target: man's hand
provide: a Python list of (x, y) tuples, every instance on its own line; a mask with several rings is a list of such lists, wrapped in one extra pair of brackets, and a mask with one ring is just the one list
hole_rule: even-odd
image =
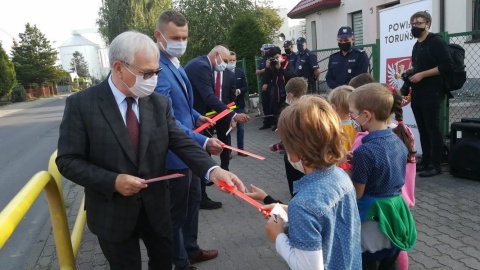
[(212, 121), (213, 120), (205, 116), (200, 116), (197, 120), (196, 125), (199, 126), (200, 126), (206, 123), (210, 123), (210, 127), (214, 125), (216, 123)]
[(235, 95), (238, 96), (241, 94), (241, 90), (240, 89), (236, 89), (236, 91)]
[(418, 73), (410, 77), (410, 81), (413, 83), (417, 83), (421, 81), (423, 78), (423, 73), (421, 72)]
[(130, 196), (136, 194), (142, 189), (147, 187), (149, 186), (143, 182), (146, 181), (137, 177), (125, 174), (119, 174), (116, 179), (115, 182), (115, 189), (116, 191), (124, 196)]
[(271, 240), (275, 242), (278, 235), (285, 232), (285, 228), (284, 227), (282, 218), (279, 216), (276, 217), (276, 222), (274, 221), (274, 217), (272, 216), (267, 222), (266, 227), (265, 225), (267, 235)]
[(237, 122), (236, 121), (232, 121), (230, 122), (230, 126), (232, 129), (236, 128), (237, 124)]
[[(218, 167), (214, 169), (210, 172), (210, 174), (209, 179), (215, 183), (216, 184), (220, 181), (224, 181), (227, 185), (236, 187), (239, 191), (244, 192), (245, 192), (245, 188), (241, 180), (234, 174), (219, 167)], [(224, 189), (219, 187), (220, 191), (226, 192)]]
[(262, 91), (267, 91), (268, 87), (268, 84), (263, 84), (262, 87)]
[(207, 142), (206, 149), (210, 154), (215, 155), (219, 155), (223, 150), (223, 146), (222, 148), (223, 143), (219, 140), (215, 138), (209, 138)]
[(243, 113), (237, 113), (234, 118), (235, 121), (241, 123), (245, 123), (249, 121), (250, 119), (251, 118), (247, 115)]

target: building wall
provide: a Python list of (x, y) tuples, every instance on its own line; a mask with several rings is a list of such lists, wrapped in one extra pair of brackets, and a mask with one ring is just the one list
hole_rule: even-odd
[[(388, 6), (396, 3), (403, 4), (418, 0), (343, 0), (339, 7), (325, 10), (310, 14), (306, 16), (307, 43), (312, 45), (312, 32), (311, 28), (312, 21), (316, 21), (317, 45), (318, 49), (334, 48), (337, 47), (336, 37), (338, 29), (342, 26), (352, 26), (351, 14), (355, 12), (362, 11), (363, 21), (363, 44), (373, 44), (379, 37), (379, 17), (378, 12)], [(452, 33), (464, 32), (472, 30), (472, 0), (445, 0), (445, 31)], [(433, 18), (432, 27), (432, 32), (438, 32), (440, 29), (440, 23), (439, 19), (440, 13), (440, 0), (432, 0), (433, 9), (431, 13)]]
[(69, 71), (71, 70), (70, 62), (73, 57), (73, 53), (76, 51), (80, 52), (83, 56), (88, 65), (88, 69), (91, 76), (93, 76), (98, 79), (104, 78), (108, 72), (109, 67), (105, 69), (105, 67), (108, 67), (108, 61), (109, 60), (105, 61), (105, 51), (101, 49), (97, 46), (89, 45), (85, 45), (81, 46), (76, 46), (60, 47), (59, 49), (60, 53), (59, 53), (61, 64), (63, 69)]

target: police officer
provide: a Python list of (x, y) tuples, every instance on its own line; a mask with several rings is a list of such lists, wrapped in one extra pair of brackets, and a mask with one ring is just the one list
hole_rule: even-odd
[(294, 66), (297, 55), (293, 50), (293, 42), (290, 40), (286, 40), (283, 45), (285, 54), (289, 63), (293, 68)]
[(352, 78), (362, 73), (366, 73), (368, 69), (369, 61), (367, 54), (365, 52), (353, 47), (354, 43), (353, 31), (350, 27), (344, 26), (339, 29), (337, 36), (337, 40), (340, 51), (333, 54), (329, 57), (328, 71), (326, 77), (327, 85), (332, 89), (338, 86), (348, 84)]
[(319, 68), (316, 54), (313, 53), (308, 50), (306, 40), (304, 37), (299, 37), (296, 42), (297, 44), (297, 49), (298, 53), (295, 62), (295, 77), (303, 77), (307, 79), (308, 83), (308, 88), (307, 93), (311, 94), (316, 92), (315, 82), (320, 75), (320, 70)]
[[(269, 91), (266, 87), (262, 87), (261, 95), (262, 107), (264, 115), (263, 124), (259, 129), (262, 130), (271, 128), (273, 124), (273, 119), (271, 107), (271, 100)], [(260, 76), (260, 81), (262, 81), (263, 74), (264, 74), (266, 66), (266, 62), (269, 49), (275, 47), (271, 44), (263, 44), (260, 49), (262, 56), (261, 62), (257, 65), (256, 75)]]

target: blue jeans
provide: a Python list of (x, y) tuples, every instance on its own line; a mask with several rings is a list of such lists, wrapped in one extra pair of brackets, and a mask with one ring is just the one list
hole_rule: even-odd
[[(237, 130), (237, 148), (242, 149), (244, 149), (244, 124), (238, 123), (237, 124), (236, 128)], [(236, 108), (235, 111), (237, 113), (243, 113), (245, 112), (244, 108)]]
[(170, 209), (172, 225), (173, 241), (174, 246), (173, 253), (173, 261), (176, 270), (182, 270), (186, 268), (190, 265), (188, 258), (198, 254), (199, 248), (197, 241), (198, 231), (199, 208), (201, 199), (200, 179), (188, 169), (182, 170), (168, 170), (167, 174), (178, 173), (183, 173), (185, 177), (178, 178), (169, 180), (170, 201), (171, 205)]

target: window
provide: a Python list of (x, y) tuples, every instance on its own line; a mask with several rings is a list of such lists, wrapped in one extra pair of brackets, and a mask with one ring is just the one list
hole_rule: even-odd
[(363, 20), (362, 11), (358, 11), (360, 12), (355, 12), (351, 14), (352, 18), (352, 25), (353, 25), (352, 29), (354, 33), (355, 43), (356, 46), (361, 45), (363, 45)]
[(316, 25), (316, 21), (312, 21), (311, 24), (312, 41), (311, 48), (313, 50), (317, 50), (317, 36)]

